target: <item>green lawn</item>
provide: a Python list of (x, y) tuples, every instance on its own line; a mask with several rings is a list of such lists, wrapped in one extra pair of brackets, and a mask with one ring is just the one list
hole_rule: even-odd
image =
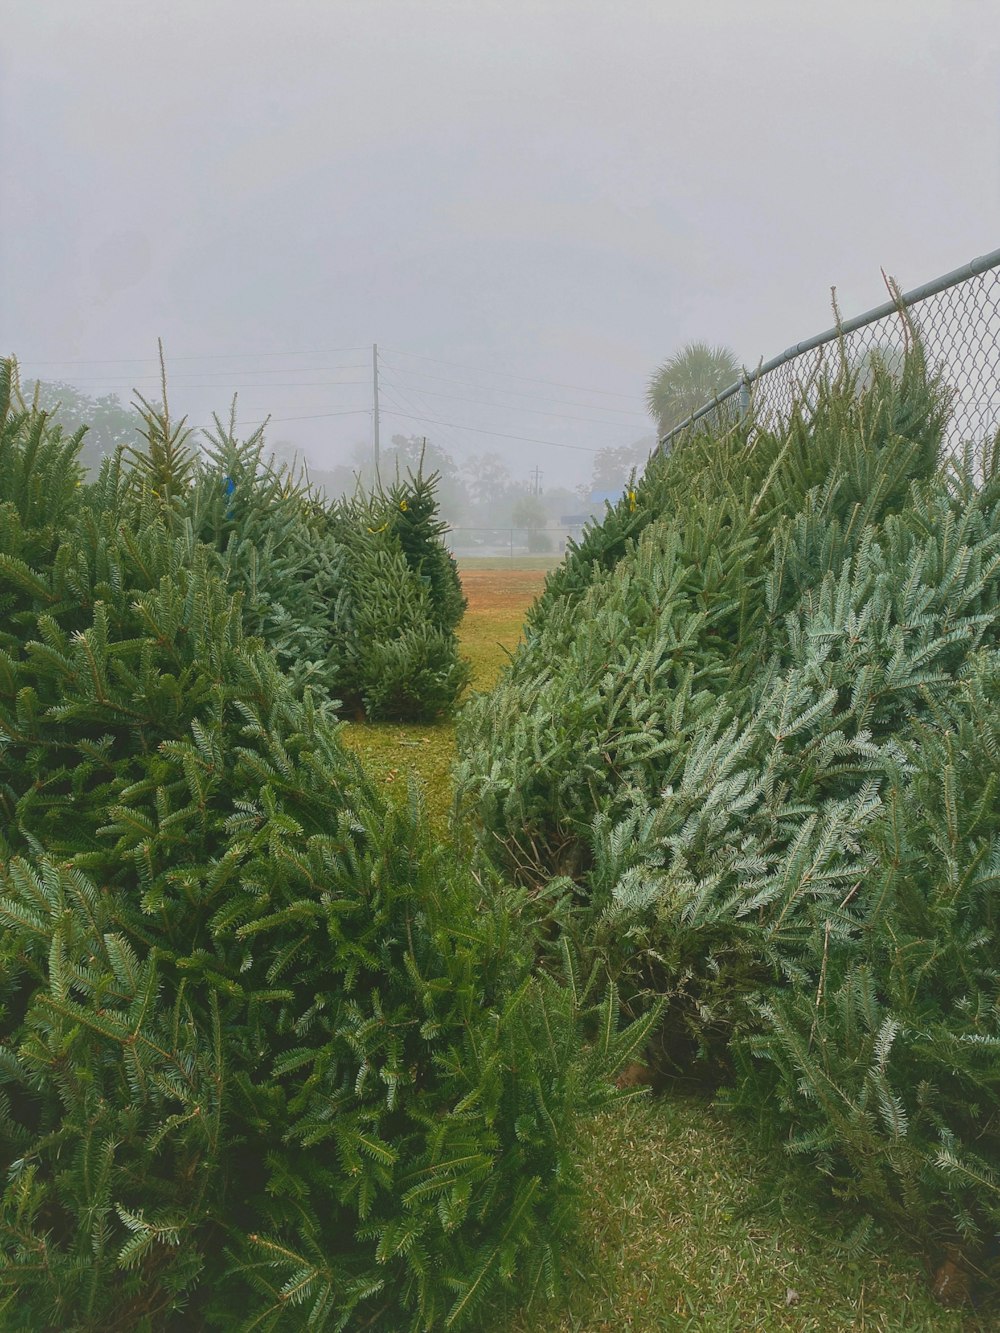
[(938, 1330), (948, 1333), (992, 1327), (974, 1316), (944, 1309), (930, 1295), (927, 1276), (916, 1256), (905, 1251), (893, 1235), (875, 1234), (862, 1254), (850, 1254), (853, 1217), (803, 1203), (782, 1174), (783, 1164), (763, 1162), (753, 1142), (699, 1099), (661, 1095), (637, 1099), (581, 1125), (578, 1154), (585, 1185), (578, 1252), (560, 1301), (504, 1316), (494, 1333), (615, 1333), (619, 1330), (697, 1330), (701, 1333), (743, 1333), (748, 1330), (824, 1333), (852, 1329), (899, 1333)]
[[(462, 563), (463, 573), (469, 569), (470, 608), (459, 629), (462, 651), (472, 664), (471, 690), (489, 690), (519, 639), (525, 610), (542, 585), (543, 572), (552, 565), (553, 557), (527, 557), (513, 566), (501, 559), (475, 559)], [(371, 774), (405, 798), (409, 776), (415, 776), (421, 784), (431, 823), (445, 837), (451, 805), (450, 769), (455, 757), (454, 726), (450, 720), (431, 725), (402, 725), (394, 723), (347, 723), (340, 732), (345, 743), (358, 754)]]
[[(579, 1163), (585, 1185), (578, 1247), (562, 1298), (553, 1305), (505, 1311), (490, 1333), (610, 1333), (617, 1331), (697, 1330), (702, 1333), (784, 1330), (821, 1333), (855, 1329), (881, 1333), (960, 1332), (1000, 1328), (1000, 1321), (943, 1309), (933, 1300), (920, 1259), (892, 1234), (878, 1234), (857, 1254), (848, 1241), (859, 1218), (828, 1206), (803, 1204), (782, 1161), (767, 1161), (739, 1126), (717, 1114), (706, 1101), (675, 1094), (639, 1097), (580, 1126)], [(488, 688), (517, 642), (524, 611), (541, 584), (542, 563), (530, 564), (500, 560), (463, 562), (471, 604), (461, 630), (463, 649), (473, 662), (473, 687)], [(431, 726), (349, 724), (342, 734), (376, 778), (404, 797), (410, 774), (422, 784), (430, 817), (445, 837), (451, 801), (450, 767), (455, 755), (453, 724), (446, 722)]]
[(421, 786), (429, 818), (436, 831), (443, 837), (447, 835), (451, 798), (451, 766), (455, 758), (454, 726), (450, 721), (432, 725), (403, 725), (396, 723), (348, 723), (342, 729), (341, 736), (345, 743), (358, 754), (369, 773), (404, 800), (410, 778), (416, 778)]

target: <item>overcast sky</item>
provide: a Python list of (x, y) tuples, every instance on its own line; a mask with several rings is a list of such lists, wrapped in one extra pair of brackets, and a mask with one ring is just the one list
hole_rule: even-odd
[(645, 384), (657, 364), (691, 338), (729, 344), (748, 365), (830, 325), (832, 284), (846, 317), (885, 299), (880, 267), (909, 288), (1000, 245), (1000, 12), (997, 0), (602, 0), (419, 0), (170, 0), (3, 0), (0, 57), (0, 349), (20, 356), (26, 373), (72, 381), (91, 393), (151, 387), (157, 335), (164, 337), (175, 404), (201, 420), (239, 385), (242, 420), (273, 413), (272, 438), (300, 442), (321, 464), (338, 461), (370, 434), (371, 343), (383, 348), (383, 433), (426, 433), (460, 458), (493, 448), (521, 475), (537, 463), (552, 481), (589, 474), (589, 449), (631, 442), (652, 429), (642, 407)]

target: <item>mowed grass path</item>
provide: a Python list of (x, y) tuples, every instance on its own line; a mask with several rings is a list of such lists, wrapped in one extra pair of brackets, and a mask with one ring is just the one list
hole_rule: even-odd
[[(877, 1235), (857, 1254), (850, 1238), (860, 1218), (829, 1205), (802, 1203), (802, 1191), (793, 1191), (785, 1162), (764, 1160), (752, 1138), (703, 1100), (675, 1095), (639, 1098), (580, 1125), (579, 1163), (586, 1187), (579, 1236), (562, 1297), (552, 1305), (500, 1311), (487, 1333), (603, 1333), (695, 1330), (699, 1333), (790, 1330), (801, 1333), (866, 1330), (870, 1333), (955, 1333), (1000, 1328), (1000, 1322), (975, 1313), (944, 1310), (933, 1300), (921, 1261), (893, 1235)], [(523, 569), (498, 560), (464, 565), (462, 575), (469, 606), (461, 628), (463, 650), (473, 663), (472, 688), (489, 689), (518, 640), (524, 613), (542, 587), (545, 561)], [(348, 724), (342, 736), (378, 780), (404, 794), (411, 774), (422, 783), (430, 819), (445, 837), (451, 803), (450, 768), (456, 754), (451, 722), (428, 726)]]
[[(545, 563), (539, 560), (536, 568), (512, 568), (501, 561), (483, 561), (481, 566), (462, 567), (462, 579), (469, 605), (459, 630), (462, 652), (472, 663), (471, 691), (490, 689), (519, 639), (524, 613), (541, 590), (545, 576)], [(403, 725), (396, 723), (346, 724), (341, 734), (344, 741), (359, 755), (369, 772), (381, 782), (405, 794), (409, 777), (414, 774), (421, 782), (430, 820), (443, 837), (446, 833), (451, 803), (451, 766), (455, 758), (454, 725), (450, 721), (429, 725)]]

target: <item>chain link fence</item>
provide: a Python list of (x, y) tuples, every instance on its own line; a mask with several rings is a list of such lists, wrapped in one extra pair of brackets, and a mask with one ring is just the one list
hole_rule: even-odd
[(787, 417), (795, 401), (808, 404), (819, 380), (850, 370), (862, 377), (876, 355), (891, 368), (900, 364), (915, 335), (922, 341), (930, 370), (939, 372), (954, 396), (945, 445), (955, 451), (970, 445), (977, 454), (1000, 428), (1000, 249), (866, 312), (793, 346), (746, 376), (659, 439), (661, 448), (671, 448), (693, 428), (723, 428), (750, 414), (753, 423), (769, 429)]
[(493, 528), (456, 526), (450, 527), (445, 534), (444, 539), (452, 553), (458, 558), (474, 556), (495, 557), (502, 556), (514, 560), (526, 555), (542, 557), (546, 556), (561, 557), (565, 552), (569, 539), (580, 536), (582, 525), (572, 526), (565, 524), (535, 528), (497, 527)]

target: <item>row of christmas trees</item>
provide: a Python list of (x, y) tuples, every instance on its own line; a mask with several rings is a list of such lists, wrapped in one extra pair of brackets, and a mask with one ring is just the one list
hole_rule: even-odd
[(972, 1271), (996, 1273), (1000, 1193), (1000, 449), (948, 458), (942, 448), (948, 395), (926, 370), (918, 345), (902, 367), (815, 385), (788, 421), (769, 431), (749, 421), (684, 441), (669, 458), (654, 458), (637, 488), (582, 537), (529, 615), (525, 641), (493, 694), (474, 700), (460, 717), (460, 800), (468, 822), (480, 826), (480, 855), (531, 892), (550, 941), (572, 941), (583, 962), (617, 984), (631, 1013), (667, 1006), (649, 1056), (664, 1077), (706, 1078), (751, 1117), (767, 1140), (811, 1164), (816, 1180), (914, 1235), (932, 1254), (959, 1253)]
[(480, 1301), (495, 1283), (554, 1282), (573, 1200), (573, 1116), (610, 1096), (608, 1079), (640, 1043), (664, 1073), (700, 1074), (841, 1194), (989, 1273), (999, 1218), (1000, 1026), (996, 905), (1000, 858), (1000, 455), (941, 460), (947, 401), (914, 349), (904, 368), (819, 386), (780, 429), (744, 425), (686, 441), (583, 538), (530, 614), (525, 643), (497, 689), (461, 714), (460, 814), (480, 835), (471, 862), (434, 843), (418, 805), (389, 805), (338, 742), (330, 697), (370, 711), (438, 711), (454, 696), (458, 678), (431, 670), (415, 696), (412, 668), (385, 671), (395, 609), (415, 597), (425, 617), (412, 649), (451, 633), (462, 603), (448, 559), (434, 561), (433, 493), (414, 488), (329, 509), (220, 424), (206, 462), (162, 412), (148, 409), (146, 441), (82, 486), (73, 442), (17, 396), (12, 365), (0, 367), (0, 1135), (5, 1157), (0, 1314), (9, 1328), (333, 1327), (436, 1328), (482, 1320)]
[[(199, 459), (164, 410), (146, 409), (146, 439), (84, 486), (73, 440), (18, 396), (14, 365), (0, 363), (0, 1159), (0, 1323), (5, 1329), (346, 1328), (420, 1329), (469, 1325), (496, 1283), (554, 1280), (574, 1186), (571, 1153), (575, 1113), (614, 1095), (609, 1080), (645, 1029), (619, 1030), (614, 994), (589, 1018), (592, 999), (533, 973), (534, 946), (497, 883), (456, 862), (430, 835), (420, 806), (389, 803), (339, 742), (331, 696), (380, 714), (432, 714), (452, 701), (462, 677), (452, 635), (463, 601), (435, 524), (432, 486), (420, 479), (331, 510), (263, 463), (259, 437), (241, 446), (221, 427), (207, 456)], [(584, 1049), (577, 1036), (586, 1021), (601, 1035)]]

